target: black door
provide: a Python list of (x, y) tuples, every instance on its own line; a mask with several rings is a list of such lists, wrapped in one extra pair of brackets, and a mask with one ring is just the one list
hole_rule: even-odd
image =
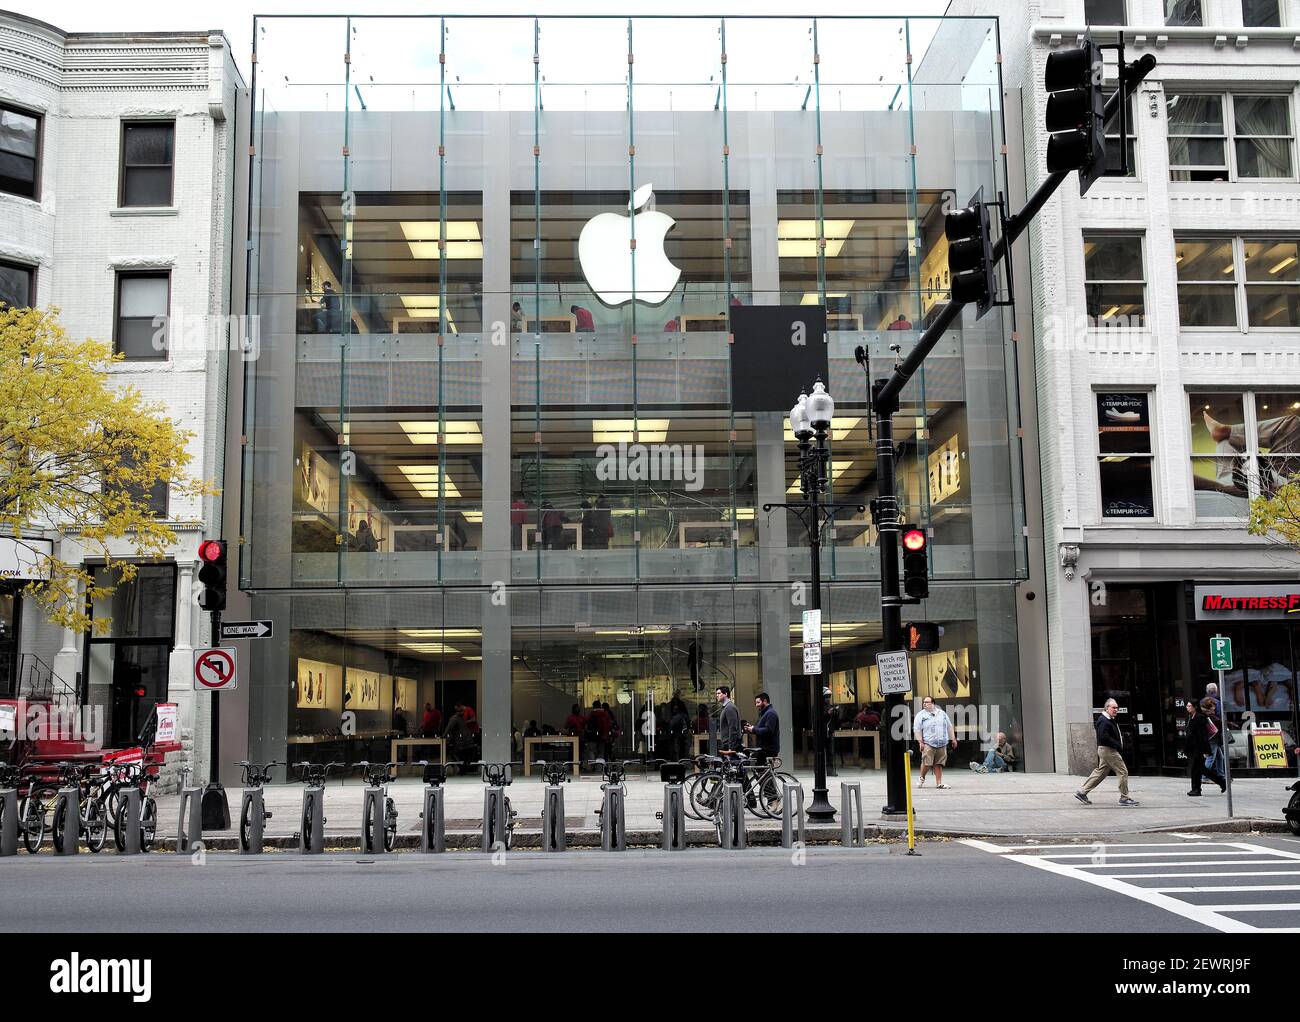
[(120, 643), (115, 646), (112, 685), (112, 711), (110, 724), (111, 746), (119, 748), (134, 745), (152, 716), (156, 703), (166, 699), (168, 678), (168, 650), (165, 645)]
[(17, 696), (18, 648), (21, 623), (21, 598), (17, 587), (5, 583), (0, 585), (0, 696)]

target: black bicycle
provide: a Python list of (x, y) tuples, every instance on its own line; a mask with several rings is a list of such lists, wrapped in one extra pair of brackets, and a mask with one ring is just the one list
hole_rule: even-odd
[[(300, 772), (299, 781), (306, 786), (324, 787), (330, 770), (344, 768), (346, 764), (335, 762), (320, 764), (305, 762), (294, 763), (294, 768)], [(313, 831), (313, 807), (310, 803), (304, 810), (302, 821), (304, 829), (302, 833), (308, 841)], [(322, 814), (322, 829), (327, 822), (327, 818)]]
[[(45, 828), (44, 810), (39, 799), (31, 797), (30, 787), (35, 779), (22, 768), (0, 761), (0, 788), (11, 788), (18, 790), (24, 779), (28, 780), (29, 794), (20, 800), (18, 807), (18, 829), (22, 836), (24, 845), (29, 853), (36, 854), (44, 840)], [(0, 801), (0, 826), (3, 826), (4, 803)]]
[(76, 787), (79, 791), (79, 809), (75, 823), (69, 820), (68, 801), (61, 798), (56, 800), (52, 833), (56, 847), (64, 848), (69, 829), (75, 826), (75, 841), (85, 837), (88, 849), (96, 853), (102, 850), (106, 841), (108, 825), (104, 810), (103, 793), (109, 773), (97, 764), (83, 764), (64, 762), (59, 764), (61, 787)]
[[(506, 850), (510, 850), (513, 845), (513, 834), (518, 814), (513, 809), (508, 795), (503, 794), (504, 821), (496, 818), (497, 808), (494, 800), (489, 802), (488, 815), (484, 822), (485, 832), (491, 835), (500, 835)], [(506, 788), (512, 783), (514, 763), (484, 763), (480, 763), (482, 781), (489, 786)]]
[[(393, 773), (398, 766), (397, 762), (379, 763), (371, 763), (367, 761), (359, 761), (355, 766), (362, 771), (367, 786), (381, 788), (383, 792), (384, 813), (383, 830), (383, 841), (385, 850), (391, 852), (395, 846), (397, 829), (398, 815), (394, 800), (388, 795), (388, 786), (394, 778)], [(374, 830), (376, 822), (373, 818), (373, 803), (367, 799), (362, 824), (363, 849), (376, 847)]]
[(158, 826), (158, 813), (156, 801), (150, 792), (160, 769), (158, 764), (130, 764), (120, 767), (120, 781), (114, 793), (116, 808), (114, 812), (114, 834), (115, 846), (119, 852), (125, 852), (128, 829), (127, 818), (128, 801), (125, 794), (128, 789), (135, 787), (141, 791), (139, 824), (140, 832), (140, 849), (147, 852), (156, 841)]
[[(258, 764), (247, 761), (237, 761), (242, 771), (241, 784), (244, 789), (260, 789), (271, 780), (271, 768), (281, 764), (277, 760), (264, 764)], [(243, 804), (240, 823), (240, 844), (242, 849), (248, 849), (250, 845), (250, 833), (253, 820), (253, 801), (247, 801)], [(263, 820), (272, 819), (272, 812), (263, 809)]]

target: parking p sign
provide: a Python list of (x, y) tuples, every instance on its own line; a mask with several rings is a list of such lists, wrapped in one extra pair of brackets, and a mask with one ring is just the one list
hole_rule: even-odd
[(1211, 640), (1210, 646), (1211, 660), (1211, 670), (1226, 671), (1232, 670), (1233, 664), (1231, 638), (1224, 636), (1214, 636)]

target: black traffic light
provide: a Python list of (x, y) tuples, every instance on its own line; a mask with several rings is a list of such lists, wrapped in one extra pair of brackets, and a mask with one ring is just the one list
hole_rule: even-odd
[(976, 303), (978, 320), (992, 307), (996, 296), (991, 220), (987, 206), (982, 202), (982, 189), (976, 193), (969, 207), (948, 212), (945, 218), (945, 234), (948, 244), (948, 262), (952, 301), (964, 303)]
[(1099, 47), (1088, 38), (1081, 47), (1055, 51), (1047, 56), (1044, 85), (1048, 94), (1046, 110), (1046, 129), (1050, 134), (1047, 149), (1047, 170), (1054, 174), (1078, 170), (1080, 194), (1085, 194), (1095, 179), (1104, 174), (1106, 169), (1105, 98), (1102, 88), (1103, 58)]
[(905, 627), (906, 649), (912, 652), (936, 652), (939, 648), (939, 641), (944, 632), (941, 625), (931, 622), (909, 622)]
[(923, 599), (929, 596), (928, 575), (928, 538), (924, 529), (915, 525), (904, 525), (901, 529), (903, 572), (904, 589), (908, 597), (915, 599)]
[(219, 612), (226, 607), (227, 564), (227, 543), (223, 540), (204, 540), (199, 544), (198, 555), (202, 563), (197, 576), (201, 588), (198, 598), (199, 607), (204, 611)]

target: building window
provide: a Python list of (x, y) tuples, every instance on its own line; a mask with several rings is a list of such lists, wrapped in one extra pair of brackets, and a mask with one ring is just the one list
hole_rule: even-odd
[(1243, 27), (1281, 27), (1280, 3), (1276, 0), (1242, 0)]
[(35, 268), (25, 265), (0, 261), (0, 304), (15, 308), (29, 307), (35, 303)]
[(1097, 394), (1098, 442), (1102, 518), (1154, 518), (1154, 503), (1152, 481), (1152, 453), (1149, 396), (1148, 392), (1102, 392)]
[(36, 114), (0, 105), (0, 191), (33, 199), (39, 199), (39, 166), (41, 118)]
[(130, 273), (120, 272), (117, 277), (117, 290), (115, 322), (115, 351), (130, 359), (162, 359), (167, 357), (167, 321), (170, 293), (170, 276), (166, 273)]
[(1201, 0), (1165, 0), (1165, 25), (1170, 26), (1199, 26), (1203, 24)]
[(1224, 181), (1246, 179), (1290, 179), (1294, 177), (1292, 152), (1294, 140), (1289, 96), (1275, 95), (1177, 93), (1167, 98), (1170, 175), (1174, 181)]
[(1300, 392), (1258, 392), (1238, 393), (1191, 393), (1189, 397), (1193, 483), (1198, 517), (1221, 518), (1245, 518), (1249, 500), (1259, 496), (1270, 496), (1300, 471)]
[(143, 206), (168, 206), (172, 204), (175, 123), (170, 121), (143, 121), (123, 123), (120, 205), (124, 207)]
[(1145, 289), (1143, 268), (1142, 239), (1140, 235), (1099, 235), (1084, 235), (1086, 313), (1093, 326), (1141, 325), (1145, 318)]
[[(1136, 176), (1136, 121), (1133, 98), (1129, 96), (1124, 150), (1120, 150), (1120, 119), (1118, 110), (1106, 123), (1106, 176)], [(1127, 173), (1121, 175), (1122, 160), (1125, 153), (1127, 154)], [(1110, 88), (1106, 90), (1107, 101), (1115, 90)]]
[(1289, 239), (1177, 238), (1176, 255), (1180, 323), (1183, 328), (1196, 327), (1268, 330), (1300, 328), (1300, 243)]
[(1085, 0), (1084, 7), (1085, 21), (1086, 25), (1126, 25), (1125, 8), (1125, 0)]
[[(135, 503), (144, 505), (151, 516), (158, 518), (166, 518), (168, 511), (169, 485), (166, 480), (157, 480), (147, 486), (130, 485), (125, 488), (127, 493)], [(124, 453), (120, 458), (125, 467), (134, 468), (137, 459), (132, 455)]]

